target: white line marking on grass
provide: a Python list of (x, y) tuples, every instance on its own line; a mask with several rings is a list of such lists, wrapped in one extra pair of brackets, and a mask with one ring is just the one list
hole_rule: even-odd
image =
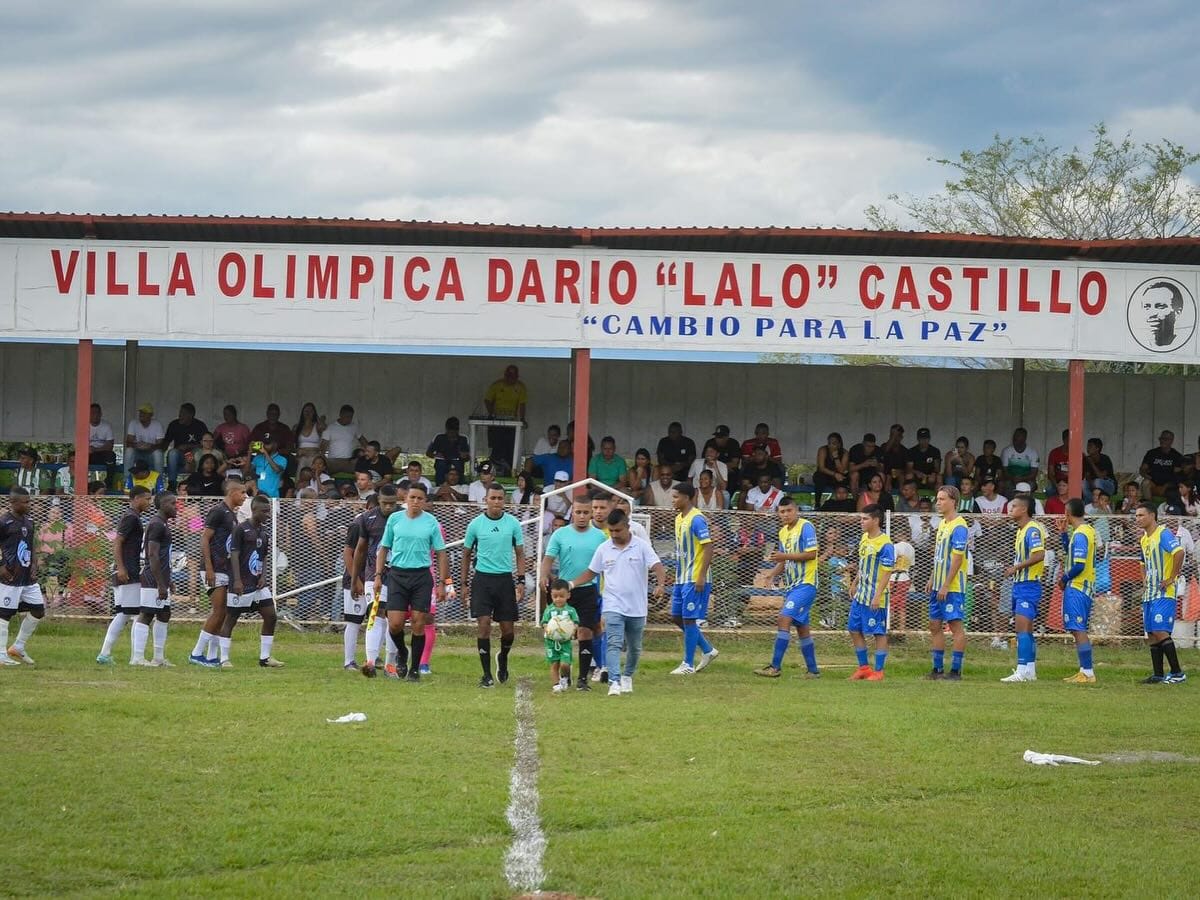
[(531, 680), (527, 675), (519, 680), (515, 693), (516, 727), (514, 741), (515, 752), (510, 781), (510, 801), (505, 815), (513, 831), (513, 842), (505, 857), (505, 876), (509, 886), (515, 890), (534, 892), (539, 890), (545, 877), (542, 863), (547, 840), (540, 824), (538, 782), (539, 762)]

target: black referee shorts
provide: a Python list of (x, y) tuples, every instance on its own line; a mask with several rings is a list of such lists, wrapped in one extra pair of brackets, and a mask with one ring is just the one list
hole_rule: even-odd
[(470, 611), (473, 618), (489, 617), (498, 622), (516, 622), (518, 614), (514, 580), (512, 573), (496, 574), (476, 572), (472, 584), (471, 592)]
[(433, 577), (428, 567), (416, 569), (407, 569), (390, 567), (385, 576), (385, 584), (387, 591), (386, 611), (410, 611), (428, 613), (431, 608), (433, 585)]
[(599, 623), (600, 615), (598, 591), (595, 585), (582, 585), (571, 591), (570, 604), (577, 612), (580, 626), (594, 631)]

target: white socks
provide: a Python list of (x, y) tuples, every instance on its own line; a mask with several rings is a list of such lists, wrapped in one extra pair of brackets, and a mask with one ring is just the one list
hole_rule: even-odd
[(153, 657), (156, 661), (164, 659), (165, 645), (168, 629), (168, 623), (156, 619), (153, 623)]
[(274, 635), (264, 635), (260, 637), (260, 650), (259, 659), (266, 659), (271, 656), (272, 646), (273, 648)]
[(356, 650), (359, 633), (361, 627), (359, 623), (347, 622), (344, 633), (344, 666), (356, 661)]
[(9, 620), (5, 619), (0, 620), (0, 652), (2, 652), (8, 647), (9, 625)]
[(387, 633), (387, 622), (383, 617), (377, 617), (371, 628), (367, 632), (365, 639), (366, 656), (365, 663), (373, 666), (378, 658), (384, 635)]
[(26, 642), (38, 626), (40, 620), (27, 613), (20, 627), (17, 638), (13, 645), (16, 650), (24, 650)]
[(126, 623), (132, 618), (123, 612), (118, 612), (111, 621), (106, 632), (100, 655), (105, 656), (110, 656), (112, 652), (116, 642), (120, 636)]
[(219, 654), (221, 662), (229, 661), (230, 657), (231, 637), (218, 637), (219, 650)]
[(206, 631), (202, 630), (191, 655), (201, 657), (210, 658), (209, 649), (211, 641), (215, 640), (216, 636), (210, 634)]
[(140, 661), (144, 661), (145, 655), (145, 649), (150, 630), (150, 626), (139, 621), (135, 621), (132, 626), (132, 641), (131, 664)]

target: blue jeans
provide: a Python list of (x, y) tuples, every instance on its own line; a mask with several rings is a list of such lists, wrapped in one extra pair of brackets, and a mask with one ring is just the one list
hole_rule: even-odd
[(176, 485), (180, 474), (186, 471), (186, 466), (185, 453), (189, 451), (173, 448), (167, 452), (166, 465), (167, 463), (167, 476), (169, 484), (172, 486)]
[(162, 472), (163, 468), (163, 452), (159, 450), (142, 450), (127, 448), (124, 453), (123, 462), (125, 473), (128, 474), (137, 460), (145, 461), (152, 471)]
[[(615, 611), (604, 610), (603, 617), (605, 629), (607, 662), (610, 684), (622, 674), (626, 677), (632, 677), (636, 672), (642, 649), (643, 636), (646, 623), (646, 616), (635, 617), (627, 616)], [(620, 654), (624, 648), (626, 655), (624, 670), (620, 664)]]

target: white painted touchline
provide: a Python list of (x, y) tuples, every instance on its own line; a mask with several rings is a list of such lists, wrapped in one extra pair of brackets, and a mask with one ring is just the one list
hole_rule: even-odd
[(543, 859), (546, 843), (546, 839), (541, 827), (539, 810), (538, 775), (540, 765), (532, 693), (532, 680), (527, 676), (521, 678), (516, 686), (515, 699), (516, 727), (514, 741), (515, 752), (510, 781), (510, 801), (505, 815), (513, 832), (513, 840), (505, 858), (505, 876), (509, 886), (515, 890), (534, 892), (539, 890), (544, 880)]

